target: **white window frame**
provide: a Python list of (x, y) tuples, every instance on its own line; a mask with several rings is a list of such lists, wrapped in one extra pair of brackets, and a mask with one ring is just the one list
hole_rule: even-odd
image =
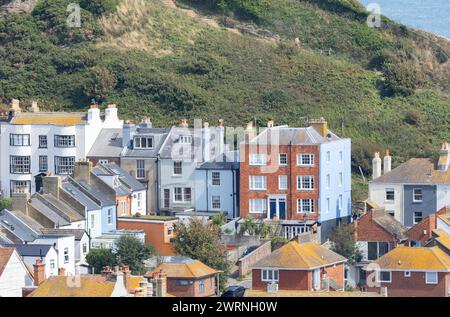
[(140, 208), (141, 206), (142, 197), (142, 193), (138, 193), (137, 196), (137, 207)]
[(341, 171), (339, 174), (339, 185), (337, 186), (342, 187), (343, 185), (343, 174)]
[[(418, 211), (414, 211), (413, 214), (413, 224), (417, 224), (423, 220), (423, 212)], [(420, 221), (416, 221), (416, 213), (420, 213), (421, 214), (420, 219), (421, 217)]]
[[(192, 189), (189, 187), (174, 187), (173, 194), (173, 202), (176, 203), (187, 203), (192, 201)], [(180, 198), (181, 196), (181, 200), (176, 198)]]
[(404, 271), (404, 277), (409, 278), (411, 277), (411, 271)]
[[(439, 283), (439, 279), (438, 272), (425, 272), (425, 282), (426, 284), (430, 284), (435, 285)], [(432, 274), (436, 277), (434, 282), (429, 280), (429, 275)]]
[[(280, 153), (279, 156), (279, 165), (282, 166), (286, 166), (288, 165), (287, 154), (285, 153)], [(282, 163), (282, 157), (284, 157), (285, 163)]]
[(39, 135), (38, 137), (39, 145), (38, 143), (38, 148), (43, 149), (48, 148), (48, 139), (47, 135)]
[(58, 175), (69, 175), (73, 173), (73, 170), (75, 162), (75, 157), (73, 156), (65, 157), (67, 156), (55, 156), (54, 158), (55, 170), (55, 174)]
[(192, 144), (192, 136), (190, 135), (180, 135), (179, 140), (180, 140), (180, 144)]
[(172, 169), (173, 176), (177, 176), (177, 177), (182, 175), (183, 171), (183, 162), (181, 161), (173, 161), (173, 171)]
[(121, 202), (121, 213), (122, 215), (126, 215), (126, 208), (127, 202), (123, 200)]
[(139, 159), (137, 160), (136, 161), (136, 179), (145, 179), (145, 160)]
[(279, 270), (277, 269), (261, 269), (261, 281), (265, 282), (274, 283), (278, 283), (279, 281)]
[[(308, 191), (313, 191), (315, 188), (315, 183), (314, 176), (310, 175), (300, 175), (298, 176), (297, 177), (297, 190)], [(304, 187), (305, 184), (308, 184), (308, 187)]]
[(90, 221), (91, 225), (91, 229), (94, 229), (95, 227), (95, 214), (91, 214)]
[(341, 164), (343, 161), (343, 151), (339, 151), (339, 163)]
[(10, 137), (10, 146), (29, 146), (31, 145), (30, 140), (30, 134), (12, 134), (11, 132)]
[(327, 174), (326, 177), (326, 188), (329, 189), (331, 188), (331, 174)]
[[(416, 203), (422, 203), (423, 201), (423, 192), (422, 188), (414, 188), (413, 191), (413, 202)], [(420, 199), (416, 199), (416, 191), (420, 191), (420, 197), (421, 197)]]
[(250, 154), (249, 165), (254, 166), (263, 166), (267, 165), (267, 155), (265, 154)]
[[(297, 213), (302, 214), (311, 214), (315, 213), (315, 203), (314, 199), (297, 199)], [(308, 207), (308, 210), (305, 210), (305, 207)], [(307, 205), (304, 203), (308, 202), (308, 204)]]
[(214, 186), (220, 186), (221, 184), (221, 173), (218, 171), (213, 171), (211, 174), (211, 185)]
[(31, 156), (24, 156), (10, 155), (10, 174), (30, 174), (31, 172)]
[(109, 225), (111, 225), (113, 223), (112, 218), (112, 210), (110, 207), (107, 212), (107, 220)]
[(72, 148), (76, 146), (75, 137), (75, 135), (55, 135), (54, 138), (54, 147), (57, 148)]
[(221, 208), (221, 199), (220, 195), (212, 195), (211, 200), (211, 209), (214, 210), (220, 210)]
[(266, 213), (267, 211), (267, 203), (266, 199), (250, 199), (249, 202), (249, 213), (256, 214)]
[[(153, 149), (154, 147), (154, 138), (151, 136), (135, 136), (134, 138), (133, 147), (136, 149)], [(145, 142), (142, 141), (145, 140)], [(150, 147), (149, 145), (150, 142)]]
[[(314, 154), (304, 153), (300, 153), (302, 154), (297, 154), (297, 166), (314, 166), (315, 164), (315, 156)], [(309, 163), (305, 163), (306, 160), (310, 162)]]
[[(255, 191), (263, 191), (267, 190), (267, 176), (259, 175), (250, 175), (249, 178), (249, 189)], [(260, 187), (259, 187), (255, 185), (260, 185)]]
[(331, 206), (331, 200), (328, 196), (326, 199), (326, 213), (328, 214), (330, 212)]
[[(386, 188), (385, 191), (385, 201), (388, 202), (395, 202), (395, 198), (396, 194), (395, 193), (395, 189), (391, 188)], [(388, 199), (388, 192), (392, 192), (393, 194), (393, 199)]]
[(326, 162), (328, 165), (331, 161), (331, 153), (332, 152), (328, 151), (326, 153)]
[[(39, 172), (47, 172), (48, 170), (48, 156), (46, 155), (40, 155), (39, 158)], [(45, 162), (43, 162), (43, 159), (45, 159)]]
[[(278, 178), (278, 189), (281, 190), (288, 190), (288, 176), (286, 175), (279, 175)], [(285, 186), (282, 186), (283, 185)]]
[(64, 248), (63, 253), (64, 259), (64, 263), (66, 264), (70, 262), (69, 254), (69, 250), (68, 248)]
[(340, 194), (338, 196), (338, 207), (341, 212), (343, 209), (343, 196), (344, 195)]

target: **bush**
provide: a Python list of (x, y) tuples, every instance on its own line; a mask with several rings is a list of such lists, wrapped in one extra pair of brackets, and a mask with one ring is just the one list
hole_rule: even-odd
[(95, 15), (99, 16), (104, 14), (107, 13), (114, 13), (116, 10), (117, 5), (119, 4), (120, 0), (82, 0), (79, 2), (81, 7)]
[(0, 211), (4, 209), (8, 209), (12, 206), (12, 202), (11, 198), (7, 197), (0, 197)]
[(384, 64), (383, 70), (385, 77), (385, 83), (386, 87), (392, 94), (397, 95), (408, 96), (414, 93), (415, 90), (423, 86), (425, 81), (423, 74), (419, 71), (413, 62), (399, 62), (397, 63), (389, 62)]

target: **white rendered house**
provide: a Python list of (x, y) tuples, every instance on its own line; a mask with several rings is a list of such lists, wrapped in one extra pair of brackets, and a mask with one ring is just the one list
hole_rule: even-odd
[(42, 173), (50, 172), (55, 175), (68, 175), (72, 173), (75, 162), (86, 157), (100, 131), (104, 128), (122, 128), (123, 121), (118, 118), (116, 105), (109, 105), (102, 115), (97, 105), (92, 105), (87, 112), (40, 112), (37, 103), (33, 102), (32, 106), (26, 112), (20, 108), (18, 100), (13, 100), (12, 105), (7, 117), (3, 117), (0, 121), (0, 189), (6, 195), (25, 190), (33, 193), (39, 190), (42, 185)]

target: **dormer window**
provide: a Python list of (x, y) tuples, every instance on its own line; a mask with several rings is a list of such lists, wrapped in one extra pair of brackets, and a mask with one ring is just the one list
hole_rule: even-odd
[(181, 135), (180, 138), (180, 143), (183, 144), (191, 144), (192, 142), (192, 137), (189, 135)]
[(134, 148), (137, 149), (153, 149), (153, 137), (135, 137), (134, 140)]

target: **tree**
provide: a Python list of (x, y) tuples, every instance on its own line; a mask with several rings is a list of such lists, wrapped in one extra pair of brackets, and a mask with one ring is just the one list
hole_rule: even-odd
[(358, 247), (355, 240), (355, 228), (350, 224), (346, 225), (342, 225), (338, 226), (333, 230), (330, 240), (332, 243), (332, 250), (337, 253), (347, 258), (349, 264), (353, 264), (360, 261), (362, 257), (361, 252)]
[(156, 254), (154, 248), (148, 245), (146, 245), (137, 238), (133, 236), (129, 235), (125, 235), (120, 237), (117, 243), (116, 248), (116, 257), (118, 264), (123, 264), (128, 265), (132, 273), (139, 275), (145, 273), (145, 267), (143, 261), (149, 258), (152, 254)]
[(224, 212), (222, 212), (212, 217), (212, 224), (219, 227), (223, 226), (226, 223), (227, 219), (227, 214)]
[(94, 269), (94, 273), (100, 273), (105, 266), (114, 267), (117, 263), (116, 259), (116, 255), (113, 253), (111, 249), (91, 249), (89, 253), (87, 254), (86, 259), (86, 260), (90, 267)]
[(210, 225), (199, 219), (192, 218), (188, 224), (182, 223), (177, 226), (175, 231), (176, 237), (174, 240), (174, 249), (178, 254), (198, 260), (218, 271), (222, 271), (219, 275), (220, 278), (219, 287), (222, 291), (225, 287), (227, 278), (230, 268), (230, 264), (226, 258), (224, 252), (224, 247), (220, 241), (220, 228), (214, 225)]
[(119, 2), (119, 0), (81, 0), (80, 2), (80, 6), (86, 10), (98, 16), (102, 15), (106, 13), (114, 13)]
[(240, 229), (239, 233), (242, 235), (246, 233), (249, 235), (258, 235), (262, 238), (266, 238), (271, 232), (272, 230), (271, 226), (266, 223), (262, 221), (257, 221), (253, 218), (249, 216), (244, 219), (244, 220), (242, 224), (240, 225)]
[(12, 203), (12, 202), (11, 198), (7, 197), (0, 197), (0, 211), (4, 209), (9, 209), (11, 207)]
[(117, 84), (117, 80), (116, 76), (105, 67), (96, 66), (91, 69), (89, 78), (87, 82), (84, 86), (84, 92), (87, 97), (93, 98), (101, 102), (107, 99), (109, 95), (113, 90)]

